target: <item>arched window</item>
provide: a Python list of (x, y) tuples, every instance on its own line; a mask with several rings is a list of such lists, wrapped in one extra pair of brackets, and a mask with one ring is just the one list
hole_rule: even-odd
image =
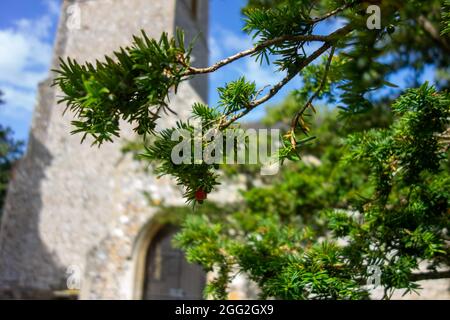
[(177, 231), (176, 227), (168, 225), (160, 229), (152, 240), (147, 252), (145, 271), (143, 298), (149, 300), (182, 299), (203, 299), (203, 291), (206, 281), (206, 277), (201, 267), (197, 265), (189, 264), (186, 260), (183, 252), (172, 247), (171, 242), (174, 235)]

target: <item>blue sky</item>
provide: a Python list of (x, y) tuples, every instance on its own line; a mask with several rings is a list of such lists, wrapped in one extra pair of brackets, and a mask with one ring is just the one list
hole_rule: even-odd
[[(3, 99), (6, 103), (0, 107), (0, 123), (12, 127), (17, 138), (26, 140), (36, 99), (37, 84), (47, 77), (58, 20), (60, 0), (0, 0), (0, 89), (4, 94)], [(240, 10), (247, 0), (210, 0), (210, 56), (211, 62), (225, 57), (252, 46), (251, 38), (242, 32), (243, 23)], [(284, 75), (276, 73), (273, 66), (261, 66), (250, 58), (246, 58), (227, 66), (210, 76), (210, 96), (209, 101), (213, 106), (217, 100), (217, 87), (242, 75), (255, 82), (260, 87), (278, 82)], [(300, 80), (294, 80), (275, 97), (270, 103), (275, 103), (281, 100), (291, 89), (300, 85)], [(248, 116), (245, 120), (256, 120), (264, 114), (264, 108), (260, 107)], [(322, 26), (316, 33), (323, 33), (329, 31), (330, 26)], [(432, 73), (428, 72), (426, 78), (432, 78)], [(396, 84), (401, 79), (394, 79)]]
[[(210, 51), (210, 59), (212, 63), (235, 53), (252, 47), (252, 38), (242, 31), (244, 24), (240, 11), (247, 1), (245, 0), (211, 0), (210, 24), (210, 35), (209, 39)], [(210, 103), (213, 104), (218, 100), (216, 87), (222, 86), (227, 82), (234, 80), (238, 77), (244, 75), (247, 79), (256, 83), (258, 87), (263, 87), (280, 81), (284, 76), (283, 74), (276, 72), (276, 66), (259, 65), (251, 56), (238, 61), (225, 67), (210, 75)], [(300, 80), (293, 80), (290, 84), (280, 91), (281, 92), (268, 103), (272, 104), (282, 100), (285, 95), (294, 87), (300, 85)], [(257, 119), (264, 115), (264, 107), (260, 107), (248, 115), (245, 119), (249, 121)]]
[(0, 106), (0, 122), (13, 128), (18, 138), (26, 140), (31, 119), (32, 112), (35, 102), (36, 89), (38, 82), (44, 79), (48, 73), (49, 64), (52, 54), (52, 48), (58, 14), (58, 0), (52, 0), (1, 0), (0, 5), (0, 89), (4, 94), (2, 98), (7, 103)]

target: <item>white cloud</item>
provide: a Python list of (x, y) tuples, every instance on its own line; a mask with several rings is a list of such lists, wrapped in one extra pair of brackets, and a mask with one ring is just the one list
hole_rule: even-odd
[(56, 18), (55, 16), (59, 10), (59, 1), (55, 0), (45, 0), (47, 11), (44, 15), (36, 19), (18, 19), (11, 28), (4, 29), (0, 29), (0, 88), (4, 93), (4, 99), (6, 106), (0, 109), (0, 111), (11, 114), (15, 110), (30, 110), (34, 107), (35, 95), (38, 83), (46, 78), (52, 55), (51, 30)]
[(0, 30), (0, 83), (9, 85), (13, 85), (22, 88), (33, 89), (45, 74), (41, 70), (47, 68), (51, 58), (52, 48), (50, 44), (43, 41), (36, 37), (25, 35), (27, 34), (10, 29), (5, 30)]
[(237, 34), (226, 29), (222, 29), (221, 34), (221, 43), (222, 43), (224, 47), (228, 48), (231, 50), (236, 52), (245, 50), (250, 48), (253, 47), (252, 38), (246, 34), (245, 33)]
[(253, 45), (250, 37), (243, 33), (238, 34), (231, 31), (225, 28), (221, 27), (216, 27), (213, 31), (209, 39), (210, 52), (211, 60), (215, 62), (217, 60), (222, 59), (237, 52), (251, 48)]
[(34, 38), (42, 39), (49, 36), (52, 25), (52, 17), (49, 15), (44, 15), (36, 20), (24, 19), (20, 19), (17, 21), (15, 23), (18, 33), (23, 34), (29, 35)]
[[(213, 34), (210, 38), (210, 54), (213, 63), (219, 60), (236, 53), (250, 48), (254, 46), (253, 42), (251, 37), (244, 33), (236, 33), (224, 28), (220, 28), (213, 30)], [(283, 75), (275, 71), (277, 67), (272, 65), (268, 66), (266, 63), (261, 64), (255, 61), (255, 57), (248, 57), (232, 64), (232, 71), (237, 72), (236, 76), (245, 76), (247, 80), (254, 81), (258, 87), (263, 87), (269, 84), (273, 84), (281, 80)], [(213, 75), (213, 79), (217, 79), (214, 73)]]
[(284, 74), (276, 71), (276, 67), (272, 65), (268, 65), (265, 63), (261, 64), (253, 59), (246, 59), (243, 63), (243, 67), (236, 67), (236, 70), (249, 81), (254, 81), (258, 87), (262, 87), (273, 84), (280, 82)]
[(36, 96), (34, 91), (17, 89), (12, 86), (2, 86), (2, 90), (3, 94), (2, 99), (7, 102), (6, 106), (1, 108), (2, 113), (11, 117), (15, 117), (16, 111), (31, 111), (35, 104)]
[(214, 63), (222, 58), (224, 54), (222, 49), (219, 45), (218, 42), (215, 37), (210, 36), (208, 41), (209, 43), (209, 52), (210, 60)]

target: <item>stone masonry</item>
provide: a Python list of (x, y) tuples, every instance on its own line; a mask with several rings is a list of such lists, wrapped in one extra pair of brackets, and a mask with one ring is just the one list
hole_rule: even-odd
[[(121, 151), (124, 141), (135, 139), (130, 127), (124, 126), (124, 135), (113, 144), (105, 144), (99, 149), (91, 147), (89, 142), (80, 145), (80, 135), (70, 135), (72, 116), (69, 112), (62, 116), (64, 106), (58, 105), (57, 100), (61, 93), (51, 86), (52, 72), (49, 79), (39, 86), (39, 98), (34, 115), (27, 153), (15, 170), (7, 198), (0, 234), (0, 296), (23, 298), (51, 297), (54, 291), (66, 289), (67, 269), (70, 265), (79, 267), (84, 277), (81, 290), (81, 298), (100, 298), (123, 299), (133, 298), (133, 275), (132, 256), (136, 239), (142, 230), (151, 220), (155, 210), (151, 208), (142, 191), (153, 192), (152, 196), (172, 205), (184, 203), (180, 191), (169, 178), (158, 179), (154, 176), (145, 174), (140, 164)], [(149, 36), (158, 38), (164, 30), (172, 34), (177, 26), (186, 30), (189, 38), (199, 34), (193, 54), (197, 65), (205, 66), (208, 62), (207, 34), (208, 30), (208, 0), (195, 1), (195, 13), (192, 8), (193, 2), (186, 0), (77, 0), (63, 2), (52, 68), (58, 68), (58, 57), (72, 57), (81, 62), (102, 59), (104, 55), (130, 43), (132, 36), (139, 34), (142, 28)], [(172, 98), (172, 107), (180, 117), (186, 117), (192, 104), (197, 101), (206, 101), (208, 89), (207, 77), (200, 77), (181, 86), (177, 95)], [(79, 11), (79, 25), (73, 25), (74, 18), (69, 15)], [(176, 121), (174, 115), (161, 120), (166, 123)]]

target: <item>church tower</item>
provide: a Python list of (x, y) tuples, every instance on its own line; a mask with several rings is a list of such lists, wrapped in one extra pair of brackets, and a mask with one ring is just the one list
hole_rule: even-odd
[[(201, 297), (205, 276), (198, 267), (187, 264), (182, 253), (171, 248), (170, 239), (174, 232), (173, 226), (160, 225), (155, 218), (156, 209), (151, 206), (144, 192), (148, 192), (152, 200), (172, 205), (184, 203), (179, 188), (168, 178), (159, 179), (142, 169), (142, 165), (121, 151), (125, 143), (136, 138), (130, 128), (125, 127), (123, 136), (114, 143), (105, 144), (99, 149), (91, 147), (89, 142), (80, 145), (80, 135), (70, 135), (72, 115), (68, 112), (63, 116), (64, 106), (57, 103), (61, 94), (56, 87), (50, 87), (54, 73), (49, 73), (49, 79), (40, 84), (38, 101), (35, 110), (26, 154), (14, 171), (7, 198), (0, 231), (0, 297), (29, 298), (50, 298), (70, 288), (80, 299), (159, 299), (172, 298), (195, 299)], [(52, 69), (58, 68), (58, 57), (71, 57), (80, 62), (100, 60), (107, 54), (131, 43), (132, 35), (139, 35), (142, 28), (151, 37), (158, 38), (163, 31), (173, 34), (177, 26), (185, 29), (189, 39), (198, 36), (193, 54), (195, 66), (206, 66), (208, 62), (208, 0), (64, 0), (62, 5)], [(171, 99), (172, 107), (180, 117), (188, 116), (192, 103), (207, 100), (208, 84), (205, 76), (181, 84), (178, 94)], [(172, 115), (161, 121), (173, 122), (177, 119)]]

